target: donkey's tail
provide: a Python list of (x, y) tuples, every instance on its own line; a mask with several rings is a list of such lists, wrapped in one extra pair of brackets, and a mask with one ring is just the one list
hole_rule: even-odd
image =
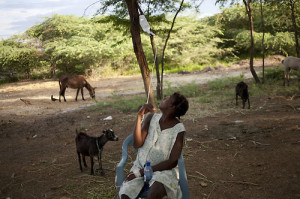
[(59, 85), (61, 91), (61, 81), (59, 79)]

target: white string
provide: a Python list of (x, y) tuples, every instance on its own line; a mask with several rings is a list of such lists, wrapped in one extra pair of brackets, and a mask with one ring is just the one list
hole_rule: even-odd
[[(154, 61), (151, 74), (150, 77), (150, 81), (148, 91), (147, 99), (146, 104), (150, 103), (149, 102), (150, 94), (150, 88), (152, 84), (153, 71), (155, 66), (157, 54), (157, 47), (156, 45), (156, 49), (154, 57)], [(141, 121), (142, 124), (144, 120), (144, 118), (145, 114), (144, 116), (143, 114)]]
[[(151, 36), (155, 36), (155, 34), (151, 32), (151, 28), (145, 16), (144, 15), (140, 15), (139, 18), (140, 26), (142, 27), (143, 31), (147, 33)], [(150, 103), (149, 102), (150, 94), (150, 88), (152, 84), (153, 71), (155, 66), (157, 54), (157, 45), (156, 47), (155, 53), (154, 55), (154, 59), (151, 75), (150, 74), (150, 79), (148, 91), (146, 104)], [(144, 116), (143, 114), (141, 122), (143, 122), (144, 118)]]
[[(155, 36), (155, 34), (151, 32), (151, 28), (146, 18), (142, 13), (140, 16), (139, 14), (139, 21), (141, 28), (142, 26), (143, 31), (147, 33), (151, 36)], [(147, 103), (146, 101), (147, 105), (149, 103), (150, 91), (150, 87), (152, 83), (153, 70), (155, 66), (156, 57), (157, 51), (157, 47), (156, 45), (156, 49), (154, 57), (154, 62), (151, 75), (150, 77), (150, 81), (148, 90)]]
[(156, 48), (154, 57), (154, 61), (151, 74), (150, 77), (150, 81), (148, 91), (147, 103), (148, 105), (150, 94), (150, 87), (152, 83), (153, 71), (155, 66), (157, 54), (157, 45)]

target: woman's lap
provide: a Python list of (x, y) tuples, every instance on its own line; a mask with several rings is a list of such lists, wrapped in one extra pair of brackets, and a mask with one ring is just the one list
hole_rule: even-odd
[[(148, 198), (152, 198), (150, 199), (157, 198), (164, 198), (162, 197), (167, 196), (166, 190), (163, 184), (159, 182), (154, 182), (151, 186), (148, 192), (147, 197)], [(129, 185), (129, 184), (133, 184), (133, 182), (130, 183), (126, 182), (124, 186), (123, 185), (120, 191), (120, 194), (121, 198), (136, 198), (139, 193), (134, 193), (133, 194), (132, 189), (126, 189), (127, 188), (133, 185)], [(134, 187), (137, 188), (135, 191), (139, 189), (138, 187)], [(125, 188), (126, 190), (124, 190)], [(128, 197), (125, 197), (126, 196)]]
[(159, 182), (154, 182), (150, 188), (148, 194), (147, 193), (147, 198), (164, 198), (162, 197), (167, 196), (166, 190), (163, 184)]

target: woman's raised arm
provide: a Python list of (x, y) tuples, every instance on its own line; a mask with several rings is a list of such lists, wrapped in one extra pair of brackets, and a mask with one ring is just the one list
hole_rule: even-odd
[(153, 112), (153, 106), (150, 104), (145, 104), (145, 106), (144, 104), (138, 112), (137, 117), (137, 118), (134, 130), (133, 137), (133, 145), (136, 149), (137, 148), (141, 147), (144, 143), (146, 136), (147, 136), (150, 123), (151, 120), (153, 116), (153, 113), (147, 115), (144, 121), (142, 122), (143, 115), (144, 115), (149, 112)]

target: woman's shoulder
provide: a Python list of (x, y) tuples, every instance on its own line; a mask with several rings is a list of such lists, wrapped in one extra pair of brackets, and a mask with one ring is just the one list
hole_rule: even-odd
[(153, 113), (153, 116), (155, 116), (155, 118), (159, 118), (160, 119), (162, 115), (162, 113)]
[(143, 116), (145, 117), (144, 121), (146, 123), (150, 123), (152, 121), (154, 114), (155, 113), (149, 113)]
[(150, 118), (151, 117), (151, 121), (157, 121), (161, 118), (162, 114), (158, 113), (151, 113), (151, 115), (149, 113)]
[(179, 122), (180, 123), (175, 124), (173, 128), (174, 129), (178, 132), (178, 133), (186, 131), (185, 130), (185, 128), (183, 123)]

